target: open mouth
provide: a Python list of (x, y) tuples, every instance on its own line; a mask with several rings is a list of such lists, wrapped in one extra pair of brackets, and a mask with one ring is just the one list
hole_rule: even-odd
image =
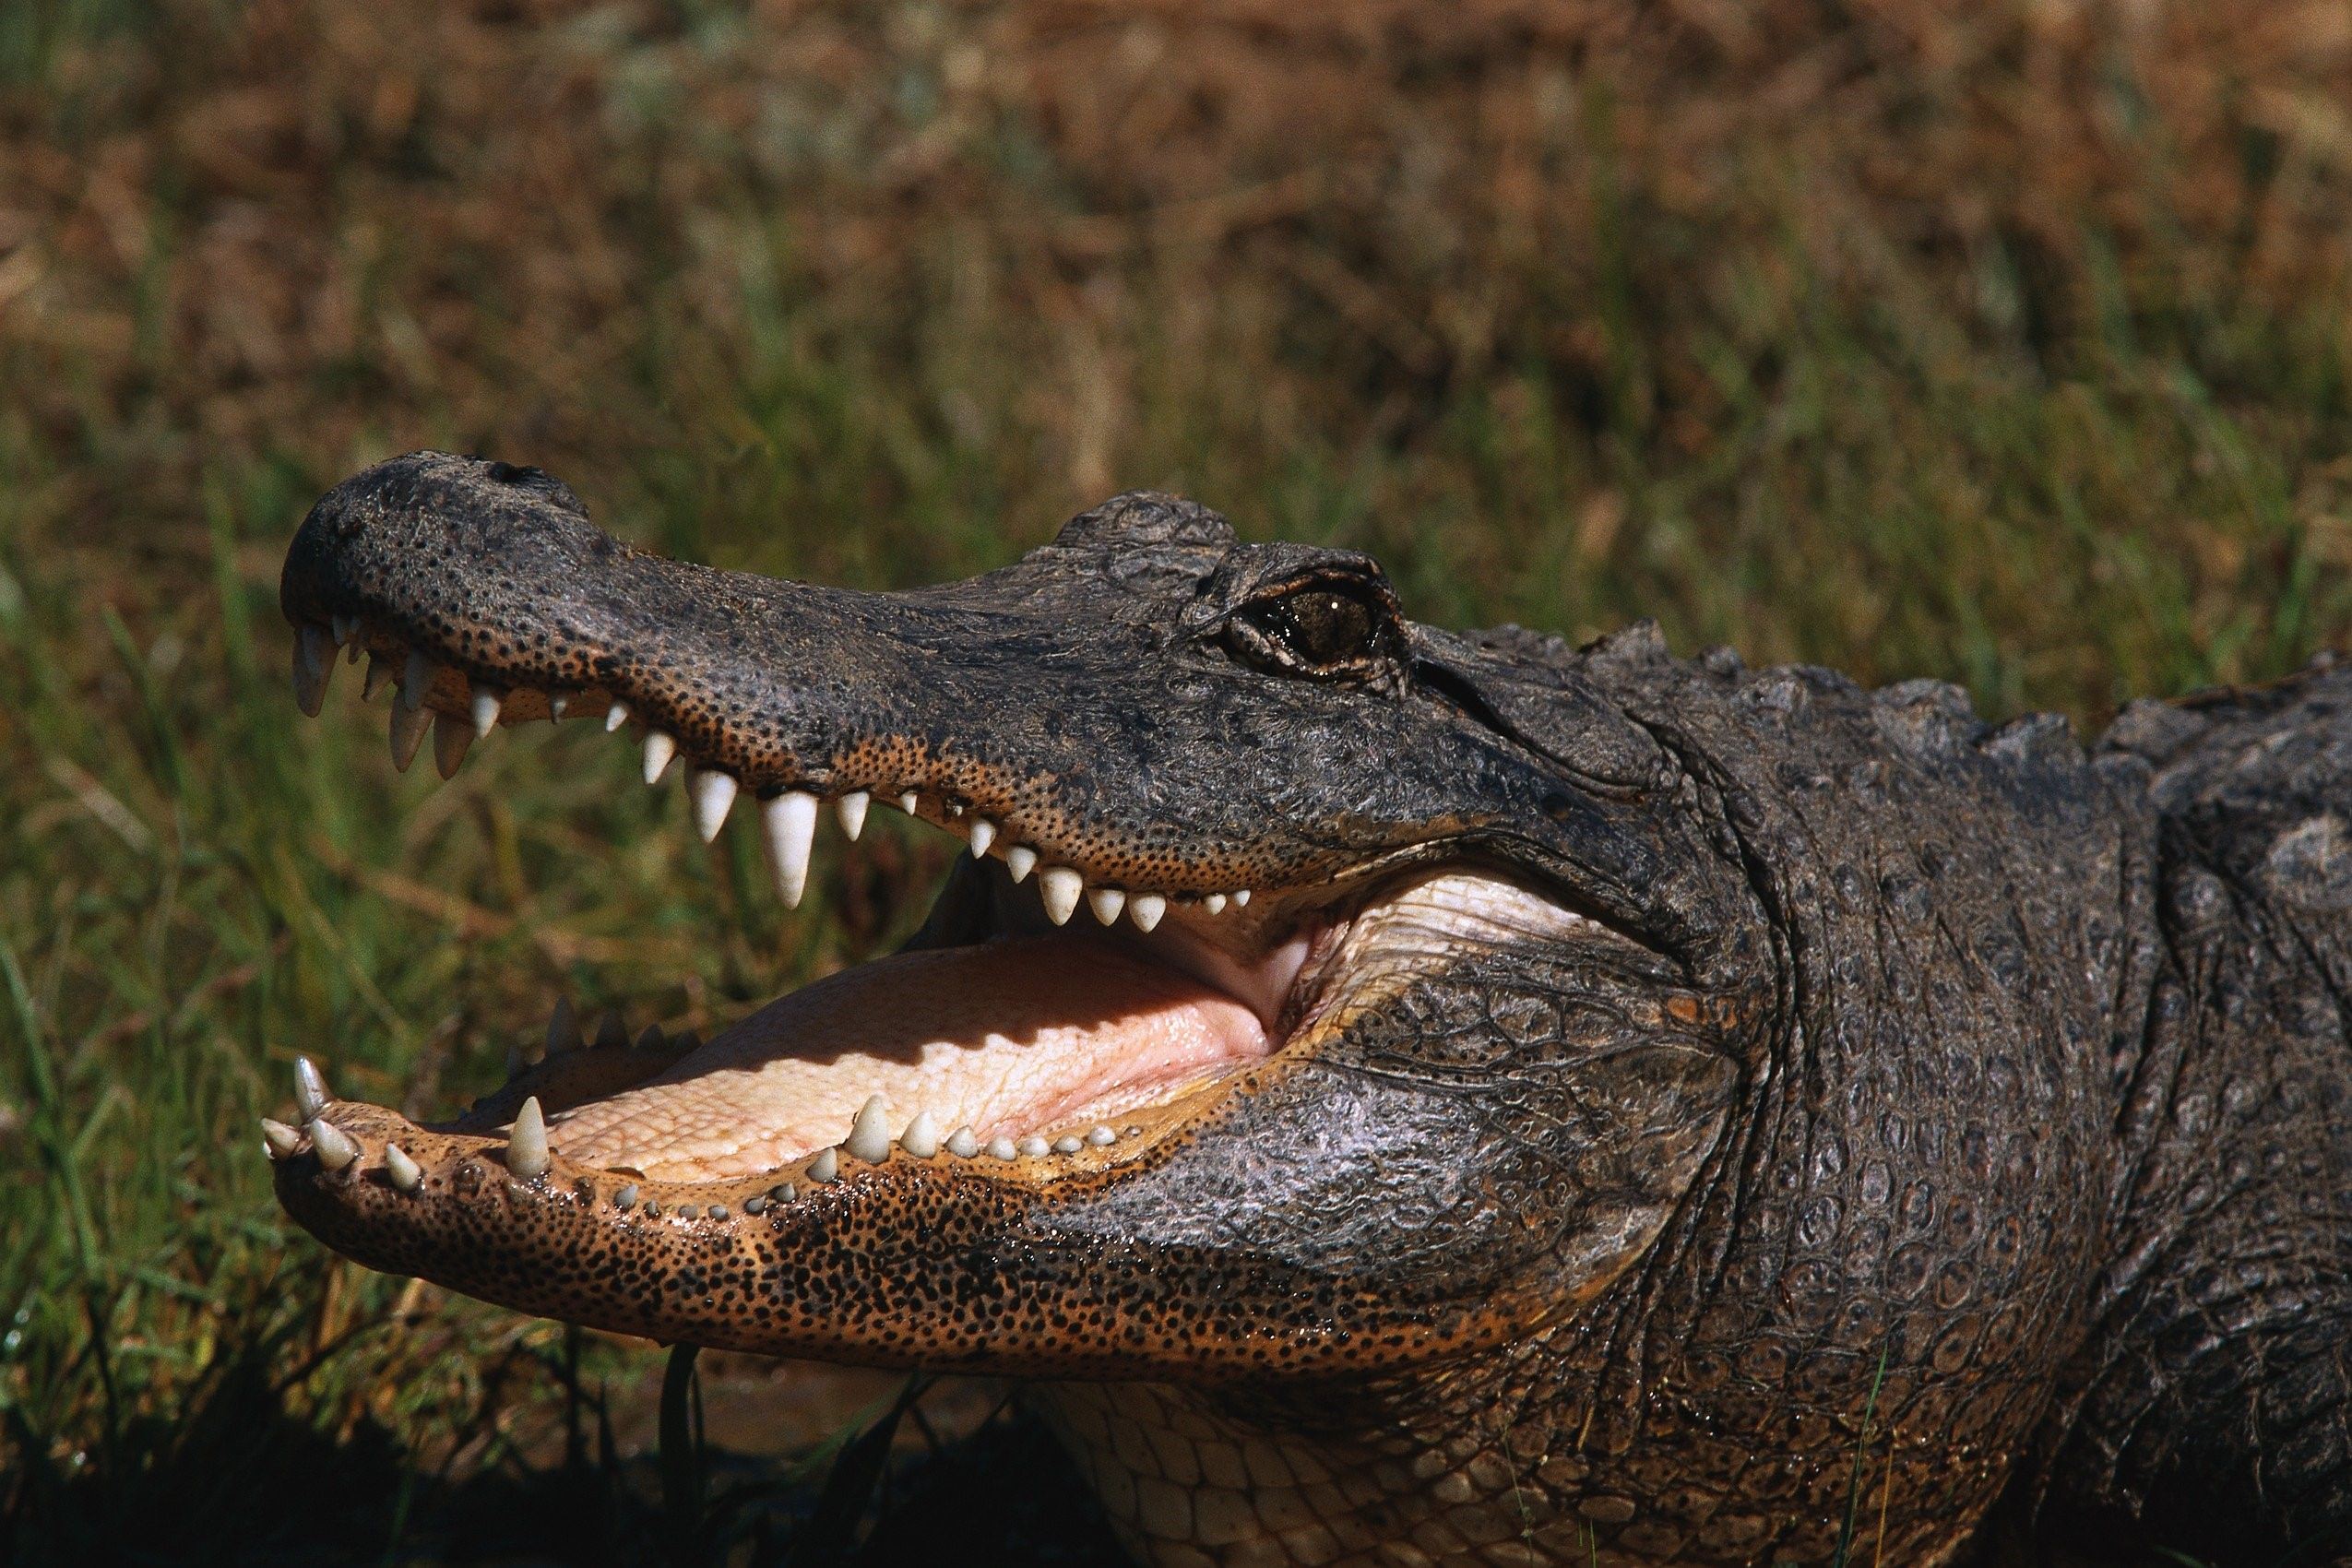
[[(1594, 926), (1504, 878), (1414, 853), (1384, 856), (1312, 886), (1210, 893), (1093, 882), (1075, 867), (1046, 863), (1016, 833), (928, 779), (838, 778), (831, 790), (758, 790), (757, 814), (780, 897), (796, 904), (805, 888), (812, 840), (827, 811), (853, 839), (878, 802), (956, 835), (968, 849), (910, 946), (787, 994), (705, 1041), (554, 1009), (543, 1060), (513, 1062), (509, 1083), (447, 1124), (416, 1127), (385, 1109), (329, 1103), (315, 1068), (302, 1066), (302, 1129), (275, 1124), (267, 1133), (279, 1158), (311, 1146), (329, 1168), (373, 1169), (397, 1193), (468, 1188), (500, 1170), (650, 1220), (754, 1217), (871, 1169), (901, 1163), (1043, 1188), (1143, 1161), (1331, 1018), (1446, 958), (1465, 937)], [(680, 754), (676, 740), (605, 689), (488, 688), (354, 615), (299, 627), (294, 682), (303, 708), (316, 715), (339, 650), (370, 660), (369, 692), (392, 684), (394, 758), (405, 766), (427, 726), (445, 776), (494, 727), (568, 715), (643, 731), (646, 779), (658, 783)], [(687, 764), (697, 829), (707, 840), (721, 831), (740, 788), (731, 774)]]

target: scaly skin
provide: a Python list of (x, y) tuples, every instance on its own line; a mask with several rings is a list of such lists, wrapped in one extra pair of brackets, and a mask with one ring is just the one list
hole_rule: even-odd
[[(1459, 636), (1405, 622), (1373, 564), (1338, 552), (1239, 544), (1215, 515), (1165, 496), (1121, 496), (1017, 564), (960, 585), (869, 596), (718, 573), (632, 552), (593, 529), (571, 493), (536, 472), (422, 453), (370, 469), (320, 502), (289, 556), (283, 602), (298, 626), (355, 616), (374, 649), (430, 654), (429, 707), (455, 716), (486, 685), (525, 719), (555, 690), (594, 714), (614, 701), (751, 792), (916, 794), (931, 821), (986, 819), (1089, 883), (1185, 899), (1254, 888), (1225, 940), (1254, 952), (1317, 921), (1372, 925), (1364, 898), (1438, 868), (1475, 868), (1585, 920), (1514, 915), (1407, 968), (1313, 962), (1276, 1050), (1101, 1150), (1008, 1163), (881, 1155), (674, 1188), (564, 1163), (510, 1175), (506, 1128), (527, 1093), (558, 1112), (662, 1066), (609, 1048), (551, 1060), (447, 1129), (340, 1100), (323, 1111), (358, 1156), (332, 1170), (313, 1136), (279, 1156), (281, 1200), (331, 1246), (524, 1310), (659, 1336), (794, 1355), (1023, 1376), (1139, 1556), (1158, 1563), (1827, 1562), (1860, 1477), (1857, 1556), (1908, 1564), (1954, 1561), (2003, 1494), (2041, 1529), (2120, 1550), (2155, 1540), (2227, 1563), (2352, 1548), (2352, 674), (2323, 665), (2273, 688), (2132, 707), (2090, 757), (2047, 715), (1988, 728), (1954, 688), (1920, 682), (1871, 693), (1820, 669), (1746, 670), (1726, 651), (1675, 661), (1645, 626), (1579, 650), (1516, 629)], [(975, 941), (1005, 888), (966, 861), (924, 941)], [(1325, 624), (1298, 593), (1341, 596), (1362, 612)], [(386, 1177), (392, 1141), (422, 1170), (414, 1192)]]

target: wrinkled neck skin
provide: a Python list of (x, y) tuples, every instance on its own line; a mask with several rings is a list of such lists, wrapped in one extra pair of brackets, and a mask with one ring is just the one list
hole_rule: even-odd
[(799, 898), (819, 806), (849, 826), (892, 802), (970, 845), (912, 950), (790, 995), (710, 1040), (563, 1049), (447, 1124), (318, 1094), (270, 1138), (281, 1201), (328, 1245), (522, 1310), (671, 1341), (1025, 1379), (1138, 1556), (1156, 1562), (1827, 1562), (1864, 1452), (1883, 1562), (1945, 1562), (2032, 1455), (2086, 1326), (2130, 1154), (2109, 1134), (2144, 1006), (2145, 784), (2091, 763), (2054, 720), (1985, 727), (1954, 689), (1925, 683), (1869, 693), (1830, 671), (1670, 659), (1646, 624), (1580, 650), (1515, 628), (1462, 636), (1405, 620), (1376, 564), (1346, 552), (1241, 543), (1214, 513), (1160, 495), (1121, 496), (1000, 572), (909, 594), (860, 594), (708, 571), (639, 553), (595, 530), (571, 493), (534, 471), (424, 453), (372, 469), (322, 500), (293, 545), (283, 585), (304, 707), (318, 708), (317, 647), (353, 646), (395, 671), (395, 756), (432, 720), (445, 772), (490, 729), (563, 712), (646, 735), (649, 776), (683, 758), (706, 833), (754, 801), (787, 901)]
[(1992, 731), (1946, 686), (1865, 693), (1832, 672), (1676, 664), (1639, 634), (1588, 651), (1579, 669), (1675, 759), (1673, 797), (1742, 876), (1763, 983), (1669, 1004), (1704, 1018), (1709, 1067), (1647, 1107), (1628, 1097), (1664, 1060), (1602, 1081), (1547, 1070), (1579, 1052), (1574, 1035), (1627, 1004), (1595, 975), (1520, 946), (1377, 1005), (1350, 1064), (1383, 1087), (1427, 1072), (1431, 1019), (1455, 1020), (1451, 1048), (1513, 1084), (1509, 1131), (1475, 1157), (1511, 1182), (1495, 1213), (1543, 1211), (1562, 1194), (1619, 1192), (1630, 1161), (1671, 1170), (1670, 1198), (1625, 1238), (1617, 1265), (1548, 1282), (1512, 1332), (1488, 1347), (1377, 1377), (1220, 1388), (1123, 1384), (1046, 1384), (1038, 1394), (1139, 1558), (1174, 1564), (1249, 1527), (1280, 1528), (1300, 1562), (1431, 1561), (1678, 1562), (1827, 1562), (1835, 1552), (1867, 1430), (1870, 1550), (1906, 1564), (1958, 1561), (2003, 1491), (2037, 1475), (2068, 1417), (2062, 1392), (2084, 1348), (2134, 1148), (2111, 1139), (2118, 1075), (2137, 1060), (2149, 984), (2153, 818), (2129, 767), (2091, 767), (2061, 729), (2041, 720)]

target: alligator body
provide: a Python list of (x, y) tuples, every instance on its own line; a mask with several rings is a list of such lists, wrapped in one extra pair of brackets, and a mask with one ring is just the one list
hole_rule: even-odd
[(336, 1250), (526, 1311), (673, 1341), (1024, 1378), (1137, 1557), (1158, 1564), (1814, 1562), (1955, 1562), (1997, 1502), (2039, 1528), (2251, 1562), (2352, 1548), (2352, 671), (2322, 664), (2274, 687), (2131, 706), (2090, 754), (2047, 715), (1990, 727), (1946, 684), (1865, 690), (1830, 671), (1671, 659), (1646, 625), (1578, 649), (1516, 628), (1461, 636), (1408, 622), (1376, 564), (1343, 551), (1241, 543), (1214, 513), (1169, 496), (1122, 495), (1002, 571), (912, 593), (863, 594), (722, 573), (644, 554), (599, 533), (569, 490), (533, 469), (419, 453), (347, 481), (302, 526), (282, 584), (307, 708), (342, 646), (391, 679), (395, 754), (433, 728), (445, 772), (495, 722), (589, 715), (645, 735), (649, 777), (679, 758), (706, 837), (742, 797), (797, 901), (819, 815), (897, 804), (969, 845), (910, 947), (786, 996), (705, 1043), (553, 1026), (550, 1054), (459, 1120), (429, 1129), (302, 1078), (300, 1126), (268, 1126), (281, 1202)]

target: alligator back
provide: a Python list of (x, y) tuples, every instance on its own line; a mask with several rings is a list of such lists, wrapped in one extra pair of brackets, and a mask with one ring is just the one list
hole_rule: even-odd
[(2227, 1562), (2268, 1562), (2289, 1548), (2318, 1562), (2352, 1550), (2352, 668), (2326, 662), (2275, 686), (2129, 707), (2103, 742), (2103, 766), (2143, 775), (2160, 836), (2144, 960), (2149, 978), (2143, 1047), (2120, 1092), (2116, 1140), (2127, 1155), (2111, 1255), (2097, 1285), (2096, 1327), (2071, 1372), (2053, 1437), (2048, 1501), (2060, 1512), (2138, 1517), (2153, 1540)]

